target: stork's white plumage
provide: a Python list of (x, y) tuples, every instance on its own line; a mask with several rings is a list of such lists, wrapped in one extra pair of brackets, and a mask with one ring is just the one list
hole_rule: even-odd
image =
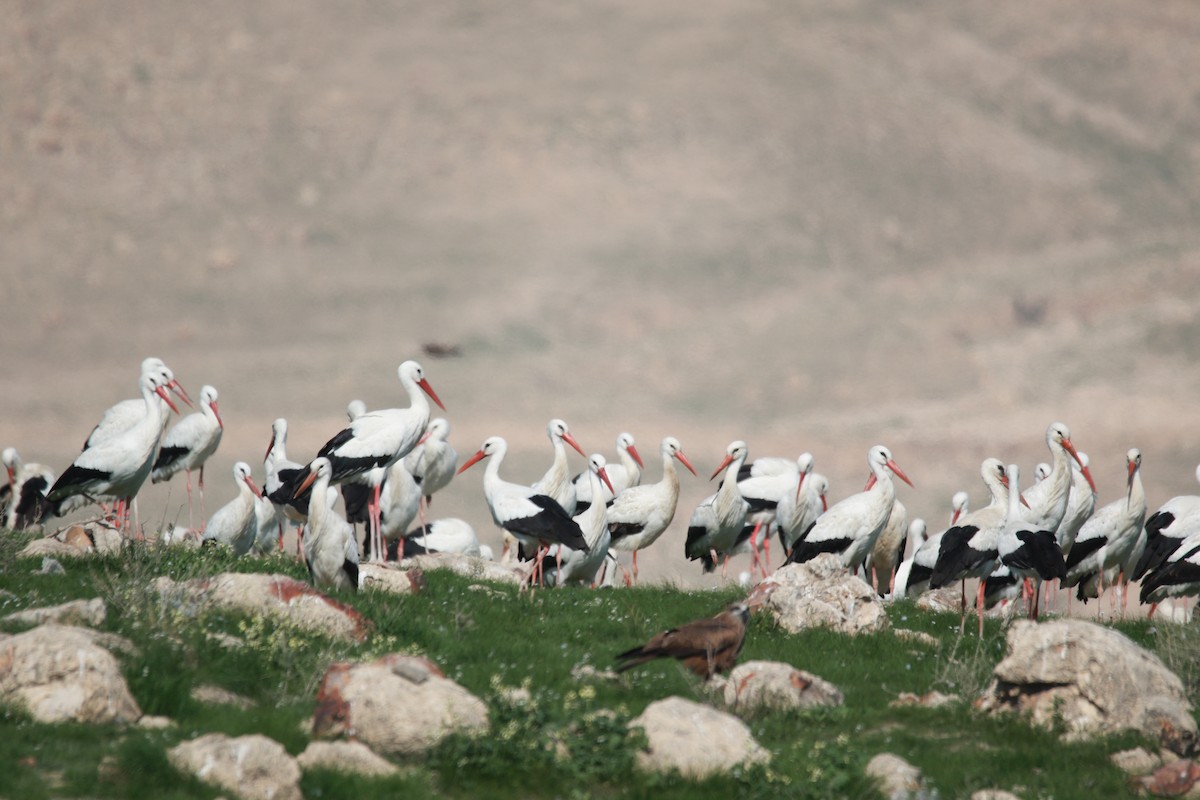
[(439, 417), (430, 421), (427, 431), (412, 451), (405, 458), (405, 466), (419, 484), (426, 503), (430, 502), (433, 494), (446, 487), (454, 477), (458, 464), (458, 454), (448, 440), (450, 425), (446, 418)]
[[(611, 537), (607, 524), (607, 508), (605, 503), (589, 503), (588, 507), (573, 517), (583, 534), (588, 546), (586, 551), (569, 549), (562, 545), (553, 545), (547, 555), (554, 554), (556, 565), (544, 578), (543, 583), (552, 586), (573, 584), (582, 585), (594, 584), (600, 567), (604, 564), (609, 548)], [(605, 488), (615, 495), (606, 471), (607, 461), (601, 454), (594, 454), (589, 457), (588, 473), (591, 497), (601, 497)]]
[(24, 463), (15, 448), (9, 447), (4, 449), (0, 457), (7, 474), (9, 491), (9, 500), (0, 519), (4, 527), (14, 530), (22, 530), (38, 524), (50, 509), (46, 496), (55, 481), (55, 474), (49, 467), (38, 463)]
[(244, 555), (250, 551), (257, 538), (257, 518), (255, 508), (255, 498), (261, 496), (261, 492), (253, 480), (250, 466), (245, 462), (238, 461), (233, 467), (233, 474), (238, 493), (236, 497), (217, 510), (208, 521), (203, 536), (203, 542), (213, 541), (231, 547), (235, 555)]
[[(997, 538), (997, 551), (1000, 564), (1018, 581), (1025, 581), (1026, 587), (1032, 582), (1060, 579), (1066, 576), (1064, 557), (1053, 532), (1034, 528), (1022, 512), (1020, 498), (1019, 467), (1011, 463), (1005, 471), (1009, 482), (1009, 500), (1004, 524)], [(1029, 593), (1029, 617), (1036, 620), (1038, 609), (1038, 593), (1034, 591)], [(985, 584), (985, 603), (987, 593)]]
[(909, 588), (916, 559), (927, 539), (927, 524), (922, 518), (915, 518), (909, 523), (908, 538), (912, 543), (912, 554), (902, 562), (896, 571), (891, 594), (892, 598), (904, 597), (909, 595)]
[(128, 506), (149, 476), (161, 434), (164, 411), (160, 398), (173, 408), (159, 377), (153, 373), (144, 373), (139, 382), (143, 399), (143, 416), (135, 425), (81, 452), (72, 464), (56, 481), (47, 494), (47, 500), (56, 508), (62, 508), (57, 504), (73, 496), (83, 495), (91, 499), (112, 497), (117, 499), (117, 515), (123, 528), (128, 523)]
[(302, 491), (311, 488), (308, 518), (308, 530), (304, 540), (305, 555), (311, 581), (316, 588), (348, 589), (357, 592), (359, 580), (358, 570), (359, 558), (353, 528), (335, 509), (338, 493), (330, 484), (332, 466), (328, 459), (318, 456), (308, 467), (308, 475), (300, 485)]
[(1071, 440), (1069, 429), (1062, 422), (1054, 422), (1048, 426), (1045, 438), (1047, 446), (1052, 455), (1052, 467), (1050, 475), (1045, 479), (1031, 486), (1023, 495), (1030, 512), (1025, 516), (1034, 530), (1049, 530), (1056, 534), (1067, 512), (1072, 485), (1072, 460), (1079, 465), (1082, 474), (1094, 492), (1095, 485), (1088, 468), (1082, 464)]
[[(383, 482), (380, 500), (381, 529), (385, 546), (389, 549), (385, 552), (389, 559), (394, 548), (396, 560), (402, 557), (403, 543), (399, 541), (418, 516), (422, 495), (422, 487), (408, 469), (404, 460), (400, 460), (388, 468)], [(374, 551), (368, 551), (373, 555)]]
[[(640, 484), (644, 464), (637, 450), (633, 436), (627, 432), (621, 432), (616, 439), (616, 447), (619, 463), (607, 465), (606, 470), (612, 490), (602, 483), (602, 499), (606, 504), (626, 489)], [(576, 514), (580, 513), (592, 502), (591, 485), (588, 472), (584, 471), (575, 477), (573, 481), (576, 498)]]
[(748, 455), (748, 449), (745, 442), (738, 440), (728, 445), (724, 459), (711, 476), (710, 480), (725, 472), (718, 492), (701, 501), (691, 515), (685, 545), (685, 554), (689, 560), (701, 560), (706, 573), (714, 570), (720, 557), (724, 557), (722, 578), (725, 574), (729, 555), (733, 550), (744, 527), (749, 507), (737, 487), (738, 475)]
[(891, 512), (871, 551), (870, 565), (874, 578), (876, 591), (882, 596), (890, 594), (894, 588), (896, 572), (904, 558), (904, 554), (907, 543), (909, 529), (906, 506), (897, 498), (893, 503)]
[(895, 488), (891, 478), (892, 473), (911, 486), (911, 482), (895, 462), (889, 450), (880, 444), (868, 450), (868, 464), (873, 475), (867, 489), (844, 499), (831, 507), (817, 519), (811, 528), (795, 545), (788, 563), (803, 563), (824, 552), (838, 553), (844, 566), (853, 569), (863, 564), (890, 516), (895, 497)]
[(535, 585), (540, 577), (541, 562), (549, 545), (563, 544), (572, 549), (587, 550), (588, 546), (578, 525), (555, 500), (531, 488), (500, 479), (499, 469), (507, 450), (507, 443), (502, 437), (494, 436), (486, 439), (478, 451), (458, 469), (460, 474), (482, 459), (491, 458), (486, 468), (483, 483), (485, 498), (494, 521), (501, 528), (510, 533), (528, 550), (537, 552), (537, 559), (532, 576)]
[[(386, 469), (407, 455), (425, 433), (430, 417), (430, 407), (427, 397), (444, 409), (443, 404), (426, 379), (419, 362), (408, 360), (399, 365), (397, 372), (400, 382), (410, 400), (410, 407), (369, 411), (356, 418), (345, 428), (329, 440), (318, 452), (318, 456), (329, 458), (332, 470), (331, 482), (337, 484), (366, 473), (381, 477), (379, 470)], [(375, 538), (371, 553), (381, 557), (383, 552), (379, 510), (380, 484), (374, 481), (372, 498), (369, 504), (370, 534)]]
[(1099, 596), (1105, 585), (1110, 585), (1122, 578), (1125, 565), (1143, 533), (1146, 511), (1146, 500), (1140, 475), (1141, 455), (1139, 450), (1132, 448), (1127, 453), (1127, 488), (1124, 496), (1098, 509), (1083, 525), (1067, 558), (1067, 573), (1062, 585), (1077, 588), (1076, 598), (1085, 601)]
[(554, 458), (552, 464), (543, 477), (533, 484), (532, 488), (537, 494), (549, 496), (569, 514), (573, 514), (576, 506), (575, 488), (571, 481), (567, 456), (564, 443), (570, 444), (573, 448), (586, 458), (586, 454), (569, 430), (566, 422), (560, 419), (551, 419), (547, 425), (547, 433), (554, 450)]
[(272, 425), (272, 437), (264, 456), (265, 471), (264, 494), (275, 507), (278, 534), (277, 545), (280, 550), (283, 546), (285, 519), (295, 524), (298, 530), (306, 522), (309, 498), (302, 494), (297, 498), (296, 490), (306, 474), (306, 467), (287, 458), (286, 443), (288, 426), (285, 418), (277, 418)]
[(680, 486), (674, 460), (678, 460), (695, 476), (695, 471), (682, 450), (679, 440), (668, 435), (661, 441), (662, 477), (658, 482), (630, 487), (617, 494), (608, 510), (607, 521), (611, 537), (610, 548), (615, 551), (633, 552), (633, 581), (636, 582), (638, 573), (637, 558), (638, 552), (654, 543), (670, 525), (676, 511)]
[(814, 458), (811, 453), (805, 452), (798, 457), (789, 471), (789, 488), (785, 490), (777, 505), (775, 518), (785, 555), (789, 555), (795, 543), (809, 528), (816, 519), (827, 507), (818, 486), (813, 481)]
[(812, 454), (804, 453), (794, 461), (789, 459), (777, 457), (766, 457), (758, 458), (742, 467), (739, 473), (738, 488), (748, 505), (746, 525), (753, 527), (746, 539), (746, 546), (757, 560), (757, 551), (760, 546), (765, 552), (765, 558), (769, 562), (769, 535), (774, 526), (781, 528), (778, 511), (781, 504), (792, 514), (789, 524), (796, 526), (794, 517), (801, 512), (797, 503), (803, 490), (803, 482), (812, 471)]
[[(127, 431), (139, 422), (145, 414), (145, 406), (142, 398), (131, 398), (117, 403), (107, 409), (91, 432), (82, 449), (85, 450), (98, 445)], [(151, 357), (143, 360), (140, 367), (140, 376), (154, 375), (160, 385), (173, 392), (191, 408), (192, 401), (167, 365), (159, 358)], [(167, 409), (178, 411), (165, 395), (158, 402), (162, 407), (160, 438), (164, 434), (170, 418)]]
[(164, 482), (181, 470), (185, 471), (189, 510), (189, 527), (193, 527), (191, 486), (190, 473), (194, 468), (199, 470), (199, 488), (202, 504), (202, 514), (206, 513), (203, 506), (204, 486), (204, 464), (218, 448), (223, 432), (223, 426), (218, 407), (218, 392), (212, 385), (204, 385), (199, 393), (200, 410), (185, 417), (167, 432), (161, 442), (151, 475), (152, 483)]
[(1078, 452), (1078, 463), (1072, 461), (1072, 484), (1066, 513), (1056, 533), (1056, 538), (1063, 553), (1069, 553), (1082, 527), (1094, 512), (1097, 496), (1093, 488), (1081, 471), (1081, 466), (1088, 466), (1089, 459), (1086, 453)]
[(483, 548), (473, 527), (467, 522), (458, 518), (441, 518), (421, 527), (410, 530), (404, 537), (403, 545), (405, 558), (425, 553), (453, 553), (474, 556), (484, 557)]
[[(1145, 527), (1147, 538), (1146, 546), (1131, 575), (1131, 579), (1138, 580), (1167, 561), (1188, 537), (1200, 530), (1200, 495), (1181, 495), (1173, 497), (1161, 506), (1146, 520)], [(1200, 482), (1200, 465), (1195, 472), (1196, 480)]]

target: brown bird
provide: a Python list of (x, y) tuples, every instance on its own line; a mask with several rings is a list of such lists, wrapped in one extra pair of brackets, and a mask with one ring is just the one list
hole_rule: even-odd
[(740, 601), (732, 604), (724, 611), (713, 617), (693, 621), (656, 635), (643, 645), (619, 654), (617, 672), (621, 672), (654, 659), (670, 657), (680, 661), (694, 673), (707, 679), (717, 672), (728, 672), (733, 666), (743, 646), (750, 609), (746, 602)]

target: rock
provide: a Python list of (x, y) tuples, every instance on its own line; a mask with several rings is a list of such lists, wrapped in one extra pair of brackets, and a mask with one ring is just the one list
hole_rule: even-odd
[[(37, 721), (48, 722), (74, 721), (88, 723), (132, 723), (142, 716), (140, 708), (130, 693), (115, 657), (97, 642), (105, 638), (83, 628), (49, 624), (0, 640), (0, 699), (25, 707)], [(110, 641), (120, 637), (107, 636)]]
[(224, 573), (215, 577), (176, 582), (166, 577), (157, 578), (153, 585), (165, 603), (181, 607), (185, 614), (201, 614), (211, 608), (226, 608), (263, 616), (284, 624), (337, 639), (361, 641), (367, 637), (369, 622), (356, 610), (321, 593), (305, 583), (283, 575)]
[(770, 754), (756, 742), (747, 726), (735, 716), (680, 697), (670, 697), (650, 704), (641, 715), (630, 722), (630, 727), (643, 727), (648, 741), (648, 750), (637, 754), (638, 767), (644, 770), (656, 772), (677, 771), (685, 777), (701, 779), (730, 770), (736, 766), (767, 762)]
[(138, 727), (153, 730), (160, 730), (168, 728), (174, 725), (174, 721), (168, 717), (151, 715), (143, 715), (137, 722)]
[(1008, 791), (997, 789), (983, 789), (975, 792), (970, 796), (970, 800), (1022, 800), (1019, 796)]
[(20, 552), (20, 557), (72, 557), (119, 552), (126, 542), (120, 532), (106, 524), (98, 523), (90, 523), (85, 525), (71, 525), (51, 535), (30, 541)]
[(49, 557), (43, 557), (42, 565), (39, 574), (48, 575), (65, 575), (66, 571), (62, 564), (57, 559)]
[(897, 707), (916, 706), (930, 708), (936, 708), (960, 702), (961, 698), (957, 695), (947, 695), (935, 690), (931, 691), (923, 695), (918, 695), (914, 693), (904, 692), (900, 693), (897, 698), (889, 703), (889, 707)]
[(296, 758), (301, 770), (324, 769), (370, 776), (387, 776), (395, 774), (399, 771), (398, 767), (375, 753), (370, 748), (359, 742), (333, 741), (335, 742), (311, 742), (302, 754)]
[(255, 707), (255, 702), (248, 698), (214, 685), (205, 684), (193, 687), (190, 693), (190, 697), (200, 703), (220, 705), (230, 705), (242, 709), (247, 709)]
[(427, 586), (424, 573), (418, 569), (405, 570), (392, 563), (371, 562), (359, 564), (359, 588), (365, 590), (383, 591), (391, 594), (408, 595), (424, 590)]
[(1110, 761), (1125, 773), (1136, 776), (1147, 775), (1162, 766), (1163, 762), (1162, 758), (1149, 752), (1142, 747), (1115, 753), (1110, 756)]
[(68, 602), (57, 606), (27, 609), (7, 615), (1, 621), (38, 625), (50, 622), (68, 625), (84, 625), (97, 626), (102, 624), (106, 617), (106, 606), (104, 600), (99, 597), (88, 600), (80, 600)]
[(837, 554), (823, 554), (807, 563), (785, 565), (759, 584), (755, 591), (756, 596), (765, 597), (764, 605), (783, 628), (793, 633), (813, 627), (828, 627), (847, 634), (882, 631), (888, 627), (888, 620), (884, 606), (876, 592), (865, 582), (854, 576), (842, 566)]
[(1029, 715), (1035, 725), (1052, 726), (1061, 718), (1069, 737), (1079, 738), (1132, 730), (1159, 741), (1178, 755), (1188, 755), (1196, 745), (1197, 729), (1182, 683), (1159, 659), (1118, 632), (1090, 622), (1066, 619), (1039, 623), (1024, 620), (1013, 623), (1007, 634), (1008, 654), (994, 669), (994, 679), (980, 706), (990, 712), (1013, 710)]
[(875, 756), (869, 761), (865, 769), (866, 775), (877, 782), (884, 796), (891, 800), (904, 800), (925, 796), (924, 780), (920, 770), (894, 754), (884, 753)]
[(1176, 797), (1193, 797), (1200, 796), (1200, 791), (1197, 791), (1197, 783), (1200, 779), (1200, 766), (1190, 760), (1177, 760), (1160, 767), (1149, 775), (1133, 778), (1130, 782), (1131, 787), (1155, 796)]
[(939, 646), (940, 642), (933, 636), (927, 633), (905, 629), (893, 629), (893, 633), (897, 638), (907, 642), (913, 642), (935, 648)]
[(920, 595), (916, 602), (917, 608), (925, 611), (944, 612), (959, 612), (962, 607), (962, 591), (960, 585), (953, 585), (934, 590), (928, 591)]
[(278, 742), (258, 734), (231, 738), (223, 734), (214, 733), (181, 743), (167, 752), (170, 763), (179, 771), (196, 776), (201, 781), (231, 792), (247, 800), (303, 800), (299, 784), (301, 772), (297, 763)]
[(489, 729), (487, 706), (482, 701), (445, 676), (439, 668), (427, 659), (400, 654), (390, 654), (369, 663), (335, 663), (326, 672), (319, 687), (313, 721), (313, 735), (320, 737), (348, 736), (360, 740), (377, 752), (406, 756), (424, 753), (452, 733), (481, 734)]
[(418, 569), (426, 571), (445, 569), (470, 578), (517, 585), (522, 583), (522, 571), (479, 557), (452, 553), (428, 553), (405, 559), (401, 565), (403, 569)]
[(842, 693), (832, 684), (819, 677), (782, 662), (764, 661), (749, 661), (736, 667), (724, 682), (723, 696), (726, 706), (738, 713), (752, 713), (760, 710), (809, 708), (823, 706), (841, 706), (844, 700)]

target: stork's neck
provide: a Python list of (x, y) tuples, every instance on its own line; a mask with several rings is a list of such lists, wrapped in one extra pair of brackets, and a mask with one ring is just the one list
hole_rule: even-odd
[(574, 518), (584, 534), (589, 550), (595, 546), (606, 529), (607, 508), (603, 500), (603, 485), (598, 474), (589, 467), (588, 476), (591, 491), (592, 501), (588, 508)]
[[(327, 492), (329, 485), (329, 478), (318, 474), (311, 488), (309, 507), (308, 530), (311, 535), (316, 536), (323, 528), (326, 516), (329, 512), (327, 501)], [(243, 489), (248, 491), (248, 488), (243, 480)]]
[(1020, 500), (1021, 496), (1019, 485), (1019, 476), (1018, 472), (1010, 467), (1008, 474), (1009, 481), (1008, 492), (1007, 515), (1006, 519), (1011, 523), (1016, 523), (1023, 519)]
[(1146, 511), (1146, 500), (1145, 496), (1139, 468), (1135, 470), (1130, 482), (1127, 498), (1126, 514), (1128, 518), (1135, 521), (1139, 516), (1144, 518)]
[(627, 448), (621, 448), (619, 451), (619, 456), (621, 463), (625, 470), (628, 481), (628, 486), (635, 486), (639, 484), (642, 470), (636, 461), (629, 452)]
[(661, 483), (666, 485), (669, 495), (677, 499), (679, 494), (680, 484), (676, 467), (674, 462), (674, 458), (669, 451), (664, 450), (662, 454), (663, 456), (663, 466)]

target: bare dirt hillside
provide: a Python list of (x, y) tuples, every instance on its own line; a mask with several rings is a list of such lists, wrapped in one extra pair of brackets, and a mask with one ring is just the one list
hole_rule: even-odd
[[(458, 344), (461, 357), (423, 360), (465, 454), (494, 432), (514, 443), (508, 477), (532, 482), (550, 463), (545, 421), (564, 417), (587, 449), (610, 453), (616, 433), (629, 429), (652, 459), (663, 434), (677, 435), (701, 472), (711, 472), (731, 438), (746, 439), (753, 455), (814, 453), (837, 498), (861, 487), (869, 445), (887, 443), (918, 486), (900, 493), (912, 512), (941, 523), (952, 491), (968, 487), (979, 503), (978, 461), (991, 453), (1028, 466), (1046, 457), (1042, 434), (1051, 420), (1065, 420), (1092, 461), (1104, 503), (1121, 490), (1126, 448), (1140, 446), (1151, 505), (1197, 487), (1200, 299), (1200, 6), (1187, 2), (796, 2), (383, 3), (257, 2), (78, 4), (47, 0), (14, 4), (0, 29), (0, 373), (0, 443), (62, 469), (108, 404), (132, 395), (142, 357), (161, 355), (194, 394), (202, 382), (217, 385), (229, 431), (209, 471), (209, 511), (233, 493), (228, 467), (240, 458), (258, 465), (275, 416), (290, 419), (292, 456), (304, 459), (342, 425), (345, 403), (358, 396), (374, 407), (403, 403), (395, 367), (431, 341)], [(687, 514), (712, 486), (687, 477), (676, 523), (646, 563), (658, 578), (691, 582), (699, 570), (680, 562)], [(435, 503), (435, 513), (467, 517), (495, 544), (476, 474), (466, 474)], [(182, 485), (146, 489), (143, 516), (178, 518)]]

